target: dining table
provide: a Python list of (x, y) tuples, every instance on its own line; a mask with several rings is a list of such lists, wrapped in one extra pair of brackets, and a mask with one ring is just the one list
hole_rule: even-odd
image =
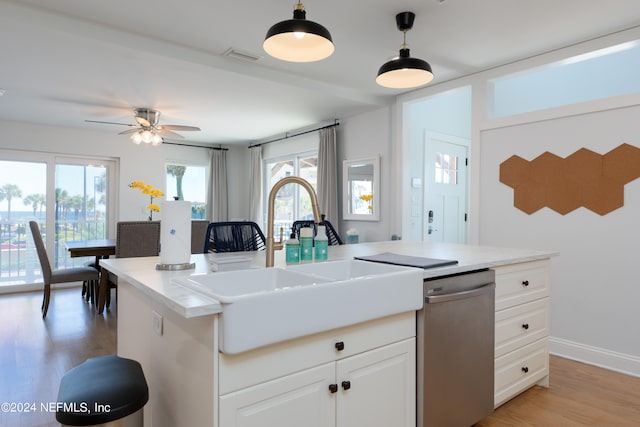
[[(100, 286), (103, 282), (102, 274), (99, 262), (102, 259), (108, 258), (112, 255), (115, 255), (116, 245), (116, 239), (89, 239), (87, 240), (66, 241), (65, 244), (71, 258), (92, 256), (95, 257), (94, 267), (100, 272), (100, 285), (98, 285), (98, 295), (95, 295), (94, 289), (91, 289), (87, 294), (87, 299), (95, 300), (98, 309), (100, 306)], [(108, 286), (108, 278), (105, 285)]]

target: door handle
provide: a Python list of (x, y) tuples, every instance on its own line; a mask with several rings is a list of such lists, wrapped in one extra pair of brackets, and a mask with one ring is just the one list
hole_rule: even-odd
[(349, 390), (351, 387), (350, 381), (342, 381), (342, 383), (341, 384), (344, 390)]

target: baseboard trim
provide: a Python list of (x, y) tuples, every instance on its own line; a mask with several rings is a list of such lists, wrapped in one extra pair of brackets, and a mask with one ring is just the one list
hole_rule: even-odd
[(550, 353), (559, 356), (618, 372), (636, 377), (640, 377), (640, 357), (616, 352), (575, 342), (558, 338), (550, 337)]

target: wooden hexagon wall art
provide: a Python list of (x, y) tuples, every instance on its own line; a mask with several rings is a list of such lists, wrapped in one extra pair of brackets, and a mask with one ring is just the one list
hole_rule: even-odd
[(640, 148), (627, 144), (623, 144), (603, 155), (584, 148), (583, 147), (564, 159), (547, 151), (530, 161), (514, 155), (500, 164), (500, 182), (514, 189), (514, 206), (528, 214), (532, 214), (543, 207), (547, 207), (563, 215), (567, 214), (580, 207), (584, 207), (600, 215), (604, 215), (623, 206), (624, 185), (640, 177)]

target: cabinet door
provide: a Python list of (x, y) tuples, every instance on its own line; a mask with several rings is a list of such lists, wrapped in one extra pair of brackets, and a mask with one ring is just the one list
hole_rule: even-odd
[(415, 337), (407, 340), (376, 349), (338, 361), (336, 365), (336, 378), (339, 389), (337, 403), (337, 427), (416, 427), (415, 410), (415, 359)]
[(335, 427), (335, 395), (329, 391), (329, 385), (334, 383), (335, 371), (335, 362), (326, 364), (238, 391), (224, 395), (219, 398), (220, 420), (220, 425), (226, 427), (263, 427), (267, 426), (290, 427)]

